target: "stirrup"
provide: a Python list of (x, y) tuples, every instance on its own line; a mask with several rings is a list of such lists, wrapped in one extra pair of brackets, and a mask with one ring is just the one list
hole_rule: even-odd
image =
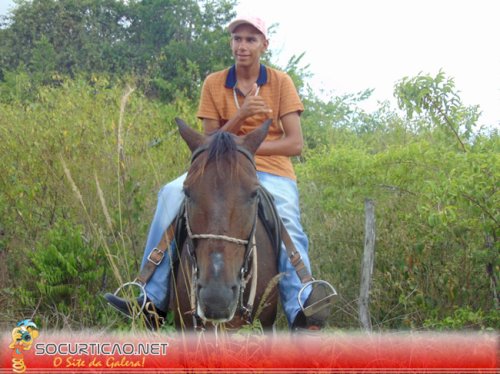
[[(299, 292), (297, 296), (300, 308), (306, 317), (309, 317), (330, 306), (333, 304), (333, 299), (337, 294), (336, 290), (331, 284), (326, 281), (322, 280), (312, 280), (304, 285)], [(302, 302), (301, 299), (302, 294), (306, 288), (312, 287), (311, 295), (312, 295), (316, 287), (324, 287), (329, 294), (323, 298), (305, 307)]]
[(135, 319), (140, 316), (143, 312), (145, 308), (147, 300), (147, 293), (145, 289), (144, 285), (136, 281), (130, 281), (132, 282), (127, 282), (118, 287), (114, 293), (115, 296), (118, 296), (118, 293), (123, 289), (128, 286), (136, 286), (140, 288), (143, 295), (144, 295), (142, 304), (139, 310), (136, 315), (133, 310), (131, 311), (132, 315), (128, 315), (120, 311), (120, 312), (126, 316), (131, 319)]

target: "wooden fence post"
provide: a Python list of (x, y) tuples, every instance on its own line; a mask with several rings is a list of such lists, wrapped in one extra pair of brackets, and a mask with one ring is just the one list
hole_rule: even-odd
[(371, 316), (370, 318), (369, 304), (370, 290), (373, 271), (375, 252), (375, 212), (374, 201), (370, 199), (365, 199), (365, 231), (364, 252), (362, 262), (359, 304), (359, 316), (362, 328), (368, 331), (372, 331)]

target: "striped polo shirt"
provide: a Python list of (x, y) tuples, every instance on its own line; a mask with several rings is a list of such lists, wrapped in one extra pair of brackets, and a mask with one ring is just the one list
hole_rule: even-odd
[[(293, 82), (289, 76), (285, 73), (261, 64), (257, 83), (260, 87), (258, 95), (263, 98), (272, 110), (273, 122), (269, 130), (266, 140), (275, 140), (283, 137), (284, 133), (280, 118), (287, 114), (294, 112), (303, 112), (304, 108)], [(236, 84), (236, 69), (234, 65), (229, 68), (209, 75), (204, 82), (197, 116), (201, 119), (210, 119), (219, 121), (221, 127), (230, 119), (236, 115), (238, 109), (236, 105), (233, 90)], [(257, 170), (289, 178), (296, 179), (292, 163), (289, 157), (275, 155), (267, 156), (255, 155)], [(262, 114), (247, 118), (242, 125), (237, 135), (244, 135), (258, 127), (268, 118)], [(238, 97), (240, 106), (243, 102), (243, 97)]]

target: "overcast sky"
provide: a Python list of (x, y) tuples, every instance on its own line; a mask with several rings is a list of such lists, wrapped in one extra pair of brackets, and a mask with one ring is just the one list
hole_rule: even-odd
[(310, 70), (314, 74), (313, 87), (331, 90), (336, 94), (356, 92), (368, 88), (375, 88), (373, 102), (392, 99), (394, 84), (405, 76), (415, 76), (421, 72), (435, 76), (441, 68), (447, 76), (454, 78), (456, 87), (466, 105), (479, 104), (484, 113), (479, 122), (500, 126), (500, 1), (496, 0), (270, 0), (240, 0), (238, 10), (240, 14), (260, 15), (268, 24), (279, 23), (271, 40), (271, 47), (280, 52), (281, 62), (285, 63), (291, 55), (305, 52), (304, 61), (310, 64)]
[[(284, 65), (291, 56), (305, 52), (304, 63), (310, 65), (310, 71), (315, 75), (310, 82), (315, 89), (323, 89), (337, 94), (352, 93), (369, 88), (375, 89), (371, 105), (374, 106), (377, 100), (392, 100), (393, 85), (404, 76), (414, 76), (421, 72), (435, 76), (441, 69), (449, 76), (454, 78), (456, 87), (466, 105), (479, 104), (484, 113), (479, 122), (500, 126), (500, 1), (494, 0), (239, 0), (238, 13), (258, 15), (269, 25), (278, 24), (270, 42), (280, 64)], [(0, 14), (4, 14), (14, 3), (10, 0), (0, 0)]]

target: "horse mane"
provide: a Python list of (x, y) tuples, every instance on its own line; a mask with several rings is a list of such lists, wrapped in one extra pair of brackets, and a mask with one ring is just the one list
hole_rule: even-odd
[(216, 165), (217, 175), (227, 178), (228, 175), (232, 177), (238, 171), (237, 162), (237, 156), (238, 150), (234, 135), (226, 131), (218, 131), (212, 135), (207, 147), (206, 151), (201, 153), (198, 157), (200, 162), (192, 164), (191, 171), (193, 178), (196, 178), (203, 174), (206, 167), (209, 163), (215, 162)]

